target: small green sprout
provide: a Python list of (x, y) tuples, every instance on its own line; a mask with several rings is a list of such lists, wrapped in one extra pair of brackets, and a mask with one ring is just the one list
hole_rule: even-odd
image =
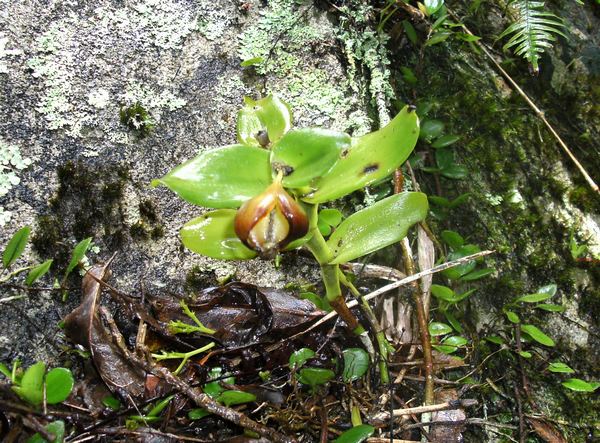
[(204, 346), (195, 350), (184, 353), (180, 352), (167, 352), (163, 350), (160, 354), (152, 354), (152, 357), (159, 361), (171, 359), (180, 359), (182, 360), (180, 364), (175, 371), (174, 374), (177, 375), (179, 374), (189, 359), (214, 347), (216, 342), (212, 342)]
[(47, 372), (45, 363), (38, 362), (29, 367), (23, 373), (19, 373), (19, 362), (15, 360), (11, 371), (4, 365), (0, 363), (0, 371), (13, 385), (12, 389), (18, 396), (27, 402), (35, 406), (39, 406), (45, 401), (46, 404), (55, 404), (60, 403), (67, 399), (73, 389), (74, 383), (74, 379), (70, 370), (65, 368), (55, 368)]
[(215, 331), (211, 329), (204, 326), (199, 320), (195, 314), (189, 308), (183, 299), (180, 301), (180, 305), (185, 314), (197, 325), (195, 326), (178, 320), (176, 321), (171, 321), (168, 326), (169, 332), (172, 334), (179, 334), (177, 333), (187, 334), (197, 332), (211, 335), (215, 333)]

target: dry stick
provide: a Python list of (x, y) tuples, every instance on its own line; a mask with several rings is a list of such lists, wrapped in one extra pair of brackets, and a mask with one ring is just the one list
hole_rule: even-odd
[[(413, 301), (415, 304), (417, 312), (417, 319), (419, 327), (423, 353), (425, 377), (425, 393), (424, 398), (425, 404), (432, 404), (434, 400), (433, 365), (433, 361), (430, 335), (428, 329), (428, 322), (427, 320), (428, 314), (425, 310), (423, 301), (421, 287), (416, 279), (412, 284), (413, 288), (412, 293)], [(412, 253), (407, 237), (400, 242), (402, 248), (405, 261), (405, 272), (409, 275), (415, 275), (415, 266), (412, 257)]]
[[(241, 427), (255, 432), (277, 443), (296, 443), (295, 439), (286, 436), (251, 419), (242, 413), (233, 409), (223, 406), (218, 403), (206, 394), (198, 391), (182, 380), (170, 372), (167, 368), (159, 366), (139, 357), (133, 353), (127, 348), (122, 340), (122, 336), (118, 330), (108, 310), (102, 309), (101, 313), (110, 327), (112, 335), (120, 349), (128, 359), (145, 370), (145, 371), (165, 380), (170, 385), (185, 394), (199, 406), (214, 414), (219, 416)], [(150, 355), (150, 352), (145, 345), (141, 345), (140, 350), (146, 355)]]
[[(455, 400), (437, 404), (420, 406), (409, 408), (397, 409), (393, 411), (393, 416), (395, 417), (432, 412), (457, 409), (469, 407), (477, 405), (478, 401), (474, 399), (465, 399), (463, 400)], [(384, 411), (372, 417), (371, 422), (381, 422), (389, 419), (389, 412)]]
[[(490, 59), (497, 69), (515, 89), (526, 102), (529, 106), (542, 121), (557, 141), (566, 154), (567, 154), (584, 177), (593, 191), (600, 193), (600, 189), (578, 160), (573, 154), (566, 144), (545, 117), (544, 112), (537, 107), (537, 106), (522, 89), (502, 67), (496, 60), (485, 45), (480, 40), (474, 41), (489, 59)], [(467, 34), (474, 35), (458, 18), (452, 11), (448, 10), (448, 12), (462, 27)]]
[[(422, 348), (424, 361), (425, 383), (425, 391), (424, 400), (425, 404), (432, 404), (434, 400), (433, 363), (431, 340), (428, 329), (428, 322), (429, 312), (425, 312), (424, 294), (418, 280), (411, 283), (412, 287), (412, 296), (417, 312), (417, 320), (419, 328)], [(414, 275), (416, 271), (415, 264), (412, 255), (412, 251), (407, 236), (399, 243), (404, 261), (404, 270), (407, 275)], [(394, 193), (397, 194), (401, 192), (404, 179), (400, 170), (398, 169), (394, 177)], [(417, 183), (413, 174), (412, 178), (413, 183)]]
[[(397, 288), (408, 284), (414, 281), (418, 280), (424, 276), (440, 272), (460, 265), (480, 257), (486, 256), (494, 253), (496, 251), (490, 250), (485, 250), (450, 262), (444, 263), (428, 270), (422, 271), (413, 275), (386, 285), (364, 296), (365, 300), (369, 301), (385, 293)], [(306, 329), (295, 334), (286, 340), (291, 340), (300, 336), (301, 336), (337, 316), (337, 312), (333, 311), (324, 316), (319, 320)], [(358, 304), (358, 300), (353, 300), (348, 303), (348, 308), (355, 308)]]
[(46, 440), (53, 443), (56, 439), (56, 435), (46, 429), (33, 415), (30, 414), (22, 418), (23, 424), (28, 428), (33, 430), (38, 433)]

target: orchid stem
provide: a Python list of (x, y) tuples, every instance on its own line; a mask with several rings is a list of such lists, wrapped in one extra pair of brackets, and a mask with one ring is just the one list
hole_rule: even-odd
[(333, 255), (324, 238), (316, 226), (312, 227), (312, 236), (306, 245), (316, 259), (319, 264), (321, 269), (321, 273), (326, 292), (326, 297), (330, 304), (353, 331), (357, 335), (363, 334), (365, 330), (356, 317), (347, 306), (341, 291), (339, 276), (340, 272), (338, 264), (330, 264)]

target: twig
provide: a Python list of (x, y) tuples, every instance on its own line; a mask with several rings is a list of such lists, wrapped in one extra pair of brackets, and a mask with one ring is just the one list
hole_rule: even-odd
[(350, 271), (360, 277), (370, 278), (374, 278), (392, 281), (398, 281), (407, 278), (405, 274), (394, 268), (378, 265), (352, 262), (340, 265), (342, 269)]
[[(415, 414), (420, 414), (439, 411), (459, 409), (474, 406), (478, 404), (478, 401), (474, 399), (466, 399), (462, 400), (454, 400), (438, 404), (420, 406), (411, 408), (395, 409), (392, 416), (397, 417)], [(389, 414), (386, 410), (370, 418), (372, 422), (383, 422), (389, 418)]]
[[(490, 250), (485, 250), (450, 262), (444, 263), (428, 270), (422, 271), (411, 276), (384, 286), (363, 297), (368, 301), (397, 288), (408, 284), (421, 278), (424, 276), (440, 272), (445, 270), (465, 263), (478, 258), (489, 255), (494, 253), (496, 251)], [(286, 340), (290, 340), (301, 336), (333, 318), (337, 316), (337, 312), (333, 311), (322, 317), (322, 318), (306, 329), (295, 334)], [(348, 307), (351, 308), (358, 306), (358, 301), (353, 300), (348, 303)]]
[[(502, 67), (496, 60), (485, 45), (481, 41), (477, 40), (474, 42), (492, 62), (496, 68), (507, 80), (515, 89), (544, 124), (557, 141), (563, 150), (569, 157), (589, 184), (593, 191), (600, 193), (600, 189), (568, 147), (551, 124), (547, 120), (544, 112), (537, 107), (537, 106), (522, 89)], [(448, 12), (462, 27), (465, 32), (470, 35), (473, 35), (471, 31), (464, 25), (452, 11), (448, 10)]]
[(22, 422), (26, 427), (31, 429), (40, 434), (45, 440), (49, 442), (53, 442), (56, 440), (56, 436), (45, 428), (34, 416), (30, 415), (22, 418)]

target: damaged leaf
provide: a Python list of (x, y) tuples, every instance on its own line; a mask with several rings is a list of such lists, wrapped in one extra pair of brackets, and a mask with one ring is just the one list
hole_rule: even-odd
[(145, 390), (145, 373), (139, 368), (127, 359), (100, 318), (98, 311), (102, 286), (97, 280), (104, 280), (109, 274), (108, 265), (93, 265), (83, 278), (82, 289), (82, 299), (81, 304), (64, 318), (65, 332), (72, 341), (89, 349), (94, 363), (101, 377), (113, 392), (126, 393), (135, 398), (143, 398)]

